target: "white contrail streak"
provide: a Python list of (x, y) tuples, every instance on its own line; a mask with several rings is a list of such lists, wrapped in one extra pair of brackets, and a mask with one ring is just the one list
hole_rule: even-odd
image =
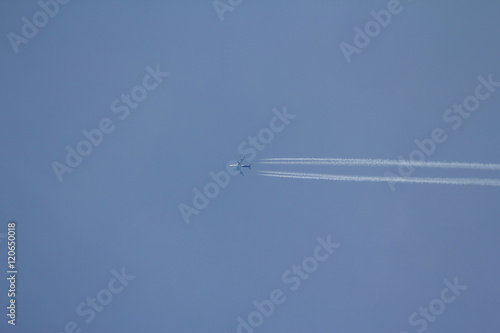
[(366, 182), (384, 182), (407, 183), (436, 184), (465, 185), (497, 186), (500, 186), (500, 179), (474, 178), (432, 178), (414, 177), (408, 178), (380, 176), (366, 176), (344, 175), (325, 174), (305, 173), (287, 172), (265, 171), (261, 171), (260, 174), (264, 176), (285, 178), (308, 179), (320, 180), (343, 181)]
[(388, 166), (409, 166), (416, 167), (439, 168), (459, 168), (466, 169), (489, 170), (500, 170), (500, 164), (484, 163), (449, 162), (418, 161), (404, 160), (376, 159), (354, 159), (332, 158), (266, 158), (257, 163), (264, 164), (297, 165), (326, 165), (349, 166), (369, 166), (373, 167)]

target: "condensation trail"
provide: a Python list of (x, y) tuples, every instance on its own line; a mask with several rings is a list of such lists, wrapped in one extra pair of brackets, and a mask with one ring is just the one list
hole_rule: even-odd
[(373, 167), (388, 166), (407, 166), (433, 168), (446, 168), (453, 169), (458, 168), (465, 169), (488, 170), (500, 170), (500, 164), (484, 163), (451, 162), (421, 161), (401, 160), (379, 159), (354, 159), (332, 158), (268, 158), (260, 161), (257, 163), (264, 164), (297, 165), (326, 165), (349, 166), (369, 166)]
[(305, 173), (287, 172), (265, 171), (261, 171), (260, 175), (271, 177), (306, 179), (340, 181), (367, 182), (382, 182), (405, 183), (437, 184), (462, 185), (496, 186), (500, 186), (500, 179), (476, 178), (436, 178), (414, 177), (405, 178), (399, 177), (377, 176), (366, 176), (344, 175), (325, 174)]

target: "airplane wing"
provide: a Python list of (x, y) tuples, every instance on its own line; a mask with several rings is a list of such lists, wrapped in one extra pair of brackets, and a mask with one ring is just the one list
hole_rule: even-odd
[(238, 170), (241, 175), (244, 176), (243, 172), (242, 172), (241, 168), (238, 167)]
[(242, 157), (238, 162), (239, 165), (242, 163), (245, 158), (246, 157)]

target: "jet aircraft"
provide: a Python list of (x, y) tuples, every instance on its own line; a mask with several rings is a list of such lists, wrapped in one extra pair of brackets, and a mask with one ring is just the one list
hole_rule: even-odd
[(251, 169), (251, 163), (247, 165), (242, 164), (245, 157), (244, 157), (240, 159), (237, 164), (231, 164), (228, 166), (236, 168), (243, 177), (244, 175), (242, 171), (242, 168), (246, 168)]

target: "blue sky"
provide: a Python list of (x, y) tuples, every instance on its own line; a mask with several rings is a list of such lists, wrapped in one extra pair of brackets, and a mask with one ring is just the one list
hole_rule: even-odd
[[(30, 23), (42, 7), (34, 1), (5, 1), (0, 4), (1, 53), (0, 76), (1, 218), (0, 241), (2, 268), (6, 276), (7, 245), (4, 237), (9, 220), (17, 220), (17, 317), (15, 329), (2, 314), (1, 332), (238, 332), (238, 317), (246, 320), (257, 309), (253, 303), (270, 299), (272, 290), (281, 290), (286, 298), (258, 327), (239, 328), (242, 332), (496, 332), (500, 329), (498, 273), (499, 230), (498, 187), (409, 184), (397, 184), (394, 191), (385, 183), (357, 183), (259, 177), (258, 170), (296, 171), (371, 175), (398, 174), (397, 168), (316, 167), (286, 167), (258, 165), (258, 159), (275, 157), (406, 158), (418, 147), (413, 141), (428, 139), (436, 127), (448, 135), (427, 160), (498, 163), (500, 89), (494, 91), (455, 129), (443, 117), (446, 111), (476, 92), (480, 76), (500, 82), (499, 56), (500, 2), (402, 0), (388, 25), (347, 62), (340, 46), (342, 42), (355, 45), (355, 27), (362, 29), (374, 19), (370, 11), (386, 10), (393, 1), (222, 1), (233, 10), (224, 12), (222, 21), (211, 1), (72, 1), (63, 5), (33, 37), (18, 45), (18, 53), (8, 37), (11, 32), (21, 37), (25, 16)], [(224, 171), (228, 162), (241, 157), (240, 145), (270, 126), (274, 111), (296, 115), (257, 155), (245, 177), (235, 177), (187, 224), (180, 212), (179, 204), (193, 205), (194, 188), (201, 189), (212, 180), (208, 173)], [(85, 138), (81, 131), (96, 129), (105, 118), (113, 127), (71, 173), (64, 173), (60, 182), (53, 169), (53, 162), (65, 163), (67, 145), (73, 149)], [(315, 254), (319, 237), (340, 244), (295, 291), (282, 275)], [(500, 177), (494, 171), (417, 169), (411, 177)], [(133, 91), (148, 95), (122, 120), (110, 105)], [(431, 304), (439, 314), (428, 320), (419, 311)], [(455, 278), (466, 290), (442, 292)], [(6, 279), (0, 283), (1, 304), (8, 304)], [(155, 81), (149, 72), (156, 69), (167, 74)], [(107, 304), (92, 307), (92, 297)]]

